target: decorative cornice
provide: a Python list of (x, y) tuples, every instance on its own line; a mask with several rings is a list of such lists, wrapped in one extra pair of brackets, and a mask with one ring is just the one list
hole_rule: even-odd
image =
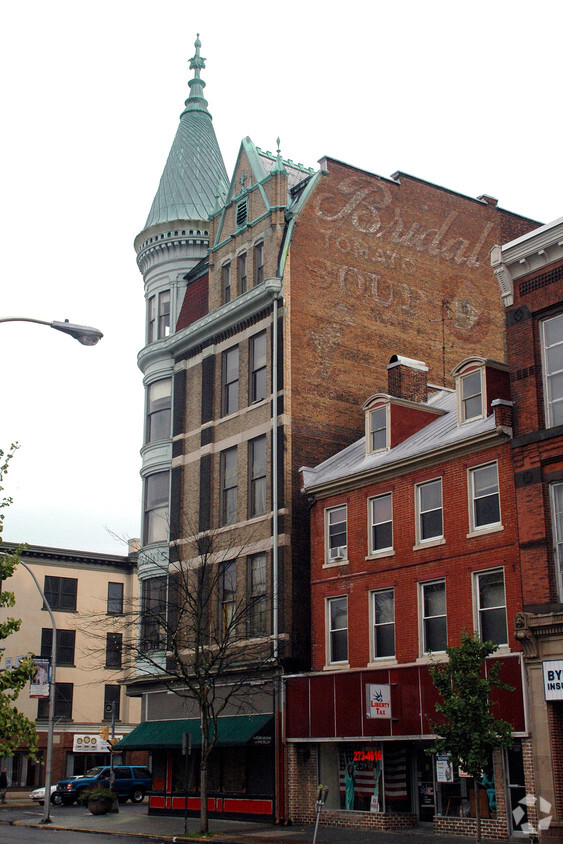
[(138, 355), (138, 366), (144, 373), (152, 361), (166, 355), (179, 356), (202, 344), (211, 337), (225, 332), (259, 312), (272, 303), (274, 299), (278, 298), (282, 290), (282, 279), (271, 277), (193, 323), (175, 334), (151, 344), (140, 351)]
[(513, 290), (515, 281), (535, 271), (540, 270), (557, 261), (563, 260), (563, 217), (562, 217), (502, 246), (497, 245), (493, 247), (490, 254), (491, 264), (499, 284), (503, 301), (506, 307), (510, 307), (513, 303)]
[(516, 615), (515, 621), (516, 629), (514, 635), (516, 639), (522, 646), (526, 658), (531, 660), (538, 659), (540, 653), (539, 640), (547, 638), (556, 638), (563, 639), (563, 611), (543, 613), (533, 613), (521, 612)]

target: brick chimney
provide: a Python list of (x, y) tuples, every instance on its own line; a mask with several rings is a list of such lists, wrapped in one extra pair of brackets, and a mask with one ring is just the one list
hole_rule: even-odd
[(388, 394), (394, 397), (417, 402), (427, 402), (427, 376), (428, 368), (424, 362), (396, 355), (392, 355), (387, 367), (388, 373)]

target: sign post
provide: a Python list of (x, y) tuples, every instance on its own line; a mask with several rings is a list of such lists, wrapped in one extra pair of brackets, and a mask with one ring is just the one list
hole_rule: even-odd
[(318, 789), (317, 798), (315, 806), (316, 816), (315, 829), (314, 831), (313, 844), (316, 844), (316, 841), (320, 815), (322, 808), (326, 803), (329, 791), (328, 787), (319, 784)]

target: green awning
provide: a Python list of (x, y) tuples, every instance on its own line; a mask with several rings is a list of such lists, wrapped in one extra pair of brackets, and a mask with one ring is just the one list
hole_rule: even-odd
[[(119, 742), (114, 745), (116, 751), (129, 750), (178, 749), (182, 748), (182, 738), (185, 733), (190, 733), (192, 747), (201, 747), (201, 734), (199, 718), (194, 719), (144, 722), (135, 728)], [(249, 716), (226, 716), (218, 719), (218, 736), (216, 746), (255, 745), (270, 746), (273, 742), (273, 732), (274, 720), (272, 715), (253, 715)]]

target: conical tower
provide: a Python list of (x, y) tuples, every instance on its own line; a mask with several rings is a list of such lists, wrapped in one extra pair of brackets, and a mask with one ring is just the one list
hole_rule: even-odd
[(228, 182), (226, 171), (203, 92), (205, 84), (200, 75), (206, 61), (200, 54), (201, 43), (198, 35), (195, 42), (195, 54), (189, 62), (194, 74), (188, 83), (190, 90), (166, 164), (144, 228), (135, 240), (138, 266), (143, 276), (146, 302), (146, 340), (138, 358), (146, 391), (146, 419), (141, 471), (144, 486), (142, 544), (139, 560), (139, 578), (146, 583), (146, 590), (164, 573), (168, 558), (169, 510), (172, 451), (171, 426), (173, 359), (165, 339), (175, 331), (186, 287), (185, 275), (207, 254), (209, 242), (209, 215), (226, 194)]

